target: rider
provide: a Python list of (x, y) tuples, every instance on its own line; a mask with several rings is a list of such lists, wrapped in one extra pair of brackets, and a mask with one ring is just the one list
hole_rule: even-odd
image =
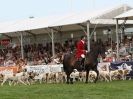
[(85, 36), (81, 36), (81, 40), (77, 42), (76, 49), (76, 58), (80, 61), (80, 65), (82, 68), (83, 69), (84, 69), (84, 65), (85, 55), (87, 51), (85, 47), (86, 47), (86, 43), (85, 40), (86, 42), (86, 37)]

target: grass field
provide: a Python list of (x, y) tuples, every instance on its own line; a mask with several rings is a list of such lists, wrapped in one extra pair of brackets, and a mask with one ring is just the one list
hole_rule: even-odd
[(21, 85), (11, 86), (5, 85), (1, 87), (0, 85), (0, 99), (133, 99), (133, 80), (129, 81), (114, 81), (109, 83), (103, 82), (99, 82), (95, 84), (93, 83), (84, 84), (86, 83), (76, 83), (72, 85), (62, 84), (36, 84), (28, 86)]

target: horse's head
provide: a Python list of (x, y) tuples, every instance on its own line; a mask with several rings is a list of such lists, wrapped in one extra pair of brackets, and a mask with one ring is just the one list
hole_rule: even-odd
[(104, 60), (105, 56), (105, 47), (103, 46), (99, 46), (98, 51), (98, 53)]
[(99, 54), (102, 58), (105, 58), (105, 46), (103, 44), (95, 43), (92, 47), (92, 51), (95, 55), (97, 58)]

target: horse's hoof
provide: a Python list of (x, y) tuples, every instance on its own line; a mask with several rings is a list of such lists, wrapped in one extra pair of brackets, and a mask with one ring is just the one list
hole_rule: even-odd
[(87, 84), (88, 84), (88, 82), (84, 82)]
[(70, 83), (73, 84), (73, 82)]
[(66, 84), (69, 84), (69, 82), (66, 82)]

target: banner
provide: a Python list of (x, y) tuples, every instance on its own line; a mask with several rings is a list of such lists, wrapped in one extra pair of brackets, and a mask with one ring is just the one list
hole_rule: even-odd
[(111, 68), (116, 69), (118, 69), (119, 66), (129, 65), (128, 66), (132, 65), (132, 69), (133, 67), (133, 62), (132, 61), (128, 61), (126, 62), (112, 62), (111, 64)]
[(33, 72), (31, 71), (38, 73), (43, 73), (56, 72), (61, 72), (62, 70), (63, 65), (61, 64), (57, 64), (59, 65), (42, 65), (30, 66), (26, 66), (28, 72)]
[(12, 73), (16, 73), (18, 69), (16, 66), (7, 66), (9, 67), (5, 66), (1, 66), (3, 67), (0, 67), (0, 74), (7, 74)]
[(63, 68), (62, 69), (63, 65), (49, 65), (50, 69), (50, 71), (55, 73), (58, 72), (62, 72)]
[(129, 75), (132, 76), (133, 76), (133, 65), (133, 61), (128, 61), (126, 62), (112, 62), (111, 64), (111, 68), (114, 69), (125, 69), (127, 65), (128, 66), (132, 66), (131, 67), (132, 70), (131, 70)]
[(110, 62), (100, 62), (102, 63), (98, 63), (97, 69), (100, 70), (110, 71), (109, 70)]
[(5, 46), (9, 44), (10, 43), (10, 39), (3, 39), (0, 41), (1, 45)]
[(49, 73), (50, 72), (50, 68), (46, 65), (37, 65), (35, 66), (26, 66), (28, 72), (32, 72), (41, 73)]

